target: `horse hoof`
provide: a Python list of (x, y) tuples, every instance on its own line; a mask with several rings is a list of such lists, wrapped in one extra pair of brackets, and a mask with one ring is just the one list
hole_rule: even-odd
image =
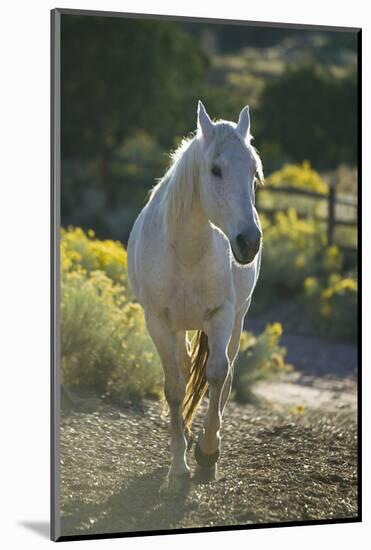
[(194, 480), (199, 483), (208, 483), (216, 480), (217, 478), (217, 465), (216, 463), (210, 467), (205, 467), (198, 465), (197, 465), (194, 477)]
[(183, 495), (187, 493), (189, 489), (190, 485), (190, 473), (189, 472), (179, 475), (169, 474), (160, 489), (161, 496), (170, 496)]

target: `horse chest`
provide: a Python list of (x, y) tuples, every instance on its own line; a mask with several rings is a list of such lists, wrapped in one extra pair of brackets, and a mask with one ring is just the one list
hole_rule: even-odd
[(170, 323), (176, 330), (193, 329), (202, 328), (203, 323), (211, 311), (221, 306), (226, 298), (225, 293), (226, 284), (222, 284), (221, 275), (212, 275), (206, 276), (202, 273), (190, 274), (178, 273), (173, 279), (171, 287), (171, 295), (168, 303), (167, 310)]

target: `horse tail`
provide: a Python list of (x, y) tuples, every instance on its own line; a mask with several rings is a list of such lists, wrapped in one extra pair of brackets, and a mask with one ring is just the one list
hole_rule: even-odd
[(190, 434), (193, 417), (201, 401), (205, 394), (207, 389), (206, 366), (209, 355), (208, 336), (202, 331), (197, 331), (195, 336), (192, 342), (191, 359), (190, 376), (186, 387), (186, 391), (183, 403), (183, 416), (185, 428)]

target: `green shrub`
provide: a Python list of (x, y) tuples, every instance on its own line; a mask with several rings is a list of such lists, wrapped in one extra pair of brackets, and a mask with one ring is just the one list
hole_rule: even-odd
[(280, 323), (267, 324), (265, 331), (257, 337), (248, 332), (243, 331), (241, 335), (240, 349), (235, 366), (234, 383), (233, 383), (235, 399), (241, 402), (247, 402), (253, 400), (253, 384), (261, 380), (269, 380), (292, 370), (292, 366), (285, 363), (285, 358), (286, 352), (285, 348), (279, 346), (279, 340), (282, 334), (282, 327)]
[(324, 282), (315, 277), (308, 277), (304, 282), (305, 294), (309, 311), (314, 321), (318, 326), (320, 331), (326, 335), (340, 337), (354, 340), (357, 336), (357, 278), (353, 275), (342, 277), (336, 273), (332, 273)]
[(117, 400), (135, 399), (147, 395), (157, 395), (161, 392), (162, 378), (162, 371), (158, 356), (146, 329), (142, 307), (132, 302), (126, 286), (126, 252), (120, 243), (96, 240), (92, 232), (88, 236), (80, 229), (71, 229), (62, 231), (61, 242), (61, 266), (62, 270), (61, 293), (61, 354), (62, 380), (67, 386), (97, 391)]
[(286, 212), (277, 212), (272, 221), (261, 215), (263, 230), (263, 248), (261, 272), (252, 303), (251, 313), (257, 315), (276, 307), (285, 309), (285, 324), (295, 321), (296, 329), (308, 331), (333, 337), (354, 339), (356, 335), (357, 288), (355, 275), (348, 276), (349, 269), (343, 253), (337, 245), (327, 246), (323, 231), (318, 222), (311, 218), (299, 219), (296, 210), (290, 209)]
[(290, 296), (303, 290), (303, 282), (308, 276), (321, 274), (340, 269), (342, 264), (342, 254), (338, 247), (334, 246), (326, 248), (326, 241), (320, 226), (314, 219), (299, 219), (296, 210), (291, 208), (286, 212), (276, 212), (273, 222), (269, 222), (265, 217), (261, 216), (263, 228), (263, 246), (262, 267), (258, 289), (264, 289), (265, 293), (279, 293), (280, 297)]

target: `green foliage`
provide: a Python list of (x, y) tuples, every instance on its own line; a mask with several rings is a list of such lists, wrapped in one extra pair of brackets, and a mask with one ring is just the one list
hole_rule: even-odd
[(164, 152), (173, 147), (175, 138), (186, 134), (196, 126), (197, 99), (205, 97), (207, 89), (205, 79), (209, 60), (197, 43), (174, 22), (68, 15), (63, 15), (61, 21), (62, 56), (61, 61), (61, 107), (63, 122), (61, 129), (62, 171), (62, 222), (64, 226), (71, 224), (87, 228), (94, 227), (98, 234), (126, 240), (137, 211), (144, 202), (146, 194), (157, 178), (162, 176), (167, 160)]
[(248, 332), (243, 331), (241, 335), (240, 350), (235, 366), (234, 380), (233, 385), (236, 400), (242, 402), (251, 401), (253, 397), (252, 388), (253, 384), (261, 380), (268, 380), (291, 371), (293, 367), (285, 363), (286, 350), (279, 346), (279, 340), (282, 334), (282, 327), (280, 323), (273, 323), (266, 326), (265, 331), (257, 337)]
[(355, 54), (357, 38), (356, 33), (336, 31), (312, 30), (303, 28), (298, 29), (273, 27), (265, 27), (249, 25), (239, 25), (218, 23), (217, 25), (209, 23), (196, 23), (182, 22), (180, 26), (200, 40), (206, 34), (211, 37), (217, 51), (238, 52), (248, 47), (262, 50), (279, 46), (287, 42), (296, 55), (301, 50), (319, 60), (325, 59), (333, 63), (346, 54)]
[(121, 244), (110, 241), (100, 241), (78, 229), (62, 230), (61, 241), (61, 361), (63, 382), (68, 385), (97, 391), (121, 402), (128, 399), (135, 399), (147, 395), (158, 395), (161, 389), (162, 371), (158, 357), (145, 326), (143, 311), (139, 305), (132, 302), (126, 284), (126, 253)]
[(279, 142), (283, 152), (291, 157), (296, 163), (309, 158), (314, 165), (321, 169), (335, 168), (339, 163), (355, 164), (357, 159), (356, 138), (357, 128), (356, 124), (357, 90), (356, 78), (353, 70), (342, 76), (335, 77), (329, 70), (319, 70), (314, 64), (288, 70), (279, 77), (266, 83), (260, 97), (258, 118), (259, 124), (255, 133), (261, 148), (265, 142)]
[(83, 153), (91, 158), (96, 154), (103, 156), (112, 151), (136, 130), (145, 129), (167, 146), (172, 143), (173, 135), (182, 135), (193, 126), (196, 99), (202, 92), (201, 85), (207, 66), (207, 58), (195, 41), (173, 22), (70, 15), (63, 15), (61, 26), (63, 54), (62, 59), (62, 110), (63, 114), (62, 137), (62, 151), (64, 155), (73, 156)]
[(121, 144), (112, 154), (110, 162), (109, 184), (104, 186), (100, 180), (100, 173), (99, 160), (83, 161), (65, 160), (62, 164), (62, 216), (64, 225), (78, 225), (86, 229), (93, 226), (99, 235), (109, 235), (117, 239), (126, 240), (139, 209), (145, 202), (148, 191), (155, 182), (155, 178), (160, 178), (169, 162), (169, 156), (163, 152), (159, 145), (150, 134), (143, 130), (138, 130)]

